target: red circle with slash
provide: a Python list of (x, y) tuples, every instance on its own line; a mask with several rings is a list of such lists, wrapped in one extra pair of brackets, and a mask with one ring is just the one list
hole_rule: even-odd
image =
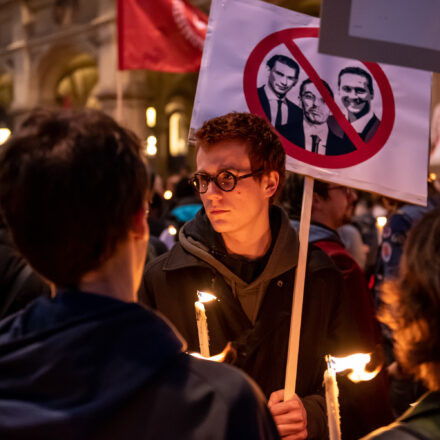
[(265, 37), (252, 51), (245, 66), (243, 78), (243, 88), (247, 104), (251, 112), (268, 119), (263, 109), (258, 96), (257, 85), (258, 71), (266, 55), (275, 47), (284, 44), (313, 83), (323, 98), (338, 123), (355, 147), (356, 151), (337, 156), (318, 155), (296, 145), (280, 134), (278, 134), (288, 155), (298, 160), (308, 164), (325, 168), (344, 168), (361, 163), (372, 157), (384, 146), (392, 131), (395, 119), (395, 104), (391, 86), (384, 72), (377, 63), (362, 62), (374, 78), (378, 86), (382, 99), (382, 119), (374, 136), (367, 142), (363, 141), (348, 121), (321, 80), (316, 71), (296, 44), (294, 40), (302, 38), (319, 38), (319, 28), (292, 28), (276, 32)]

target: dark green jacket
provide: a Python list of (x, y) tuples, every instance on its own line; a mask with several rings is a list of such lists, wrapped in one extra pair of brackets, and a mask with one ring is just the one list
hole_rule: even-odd
[(409, 440), (416, 439), (429, 440), (440, 439), (440, 391), (425, 394), (413, 407), (408, 410), (392, 424), (386, 427), (378, 429), (367, 436), (362, 440)]

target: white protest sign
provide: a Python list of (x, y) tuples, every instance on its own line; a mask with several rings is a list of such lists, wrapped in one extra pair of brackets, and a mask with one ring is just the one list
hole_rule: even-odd
[(191, 124), (192, 131), (200, 128), (205, 120), (234, 111), (255, 113), (269, 120), (279, 134), (287, 155), (287, 169), (319, 179), (381, 194), (418, 204), (426, 204), (429, 143), (429, 125), (431, 74), (425, 71), (388, 65), (364, 62), (331, 56), (318, 53), (319, 20), (308, 16), (255, 0), (213, 0), (212, 4)]

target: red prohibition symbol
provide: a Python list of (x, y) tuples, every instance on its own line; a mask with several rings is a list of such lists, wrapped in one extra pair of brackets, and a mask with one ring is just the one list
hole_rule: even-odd
[(259, 42), (250, 55), (246, 64), (243, 77), (243, 88), (247, 104), (251, 112), (268, 119), (263, 109), (258, 96), (257, 85), (258, 71), (265, 57), (273, 48), (282, 44), (286, 46), (299, 65), (314, 84), (338, 123), (355, 147), (355, 151), (337, 156), (318, 155), (298, 146), (279, 134), (281, 141), (288, 155), (304, 163), (325, 168), (344, 168), (361, 163), (372, 157), (384, 146), (390, 135), (394, 124), (395, 116), (395, 104), (391, 86), (384, 72), (377, 63), (362, 62), (377, 82), (382, 99), (382, 117), (378, 129), (372, 138), (367, 142), (361, 139), (359, 135), (348, 121), (311, 64), (296, 44), (294, 40), (302, 38), (319, 38), (319, 28), (290, 28), (269, 35)]

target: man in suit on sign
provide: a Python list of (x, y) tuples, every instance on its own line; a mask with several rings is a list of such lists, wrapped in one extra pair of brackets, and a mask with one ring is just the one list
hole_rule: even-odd
[(342, 103), (346, 110), (348, 119), (351, 123), (353, 127), (364, 141), (367, 142), (374, 136), (380, 124), (380, 120), (374, 113), (371, 107), (371, 102), (374, 97), (373, 83), (371, 75), (366, 71), (358, 67), (346, 67), (339, 72), (338, 79), (338, 84), (339, 92)]
[[(348, 153), (355, 150), (355, 148), (346, 136), (334, 117), (330, 114), (330, 110), (314, 84), (310, 79), (306, 79), (300, 86), (299, 100), (300, 100), (304, 117), (302, 121), (291, 128), (292, 136), (292, 141), (295, 145), (317, 154), (326, 155), (339, 155)], [(326, 81), (321, 80), (331, 95), (333, 98), (333, 92)]]
[(261, 105), (268, 119), (278, 132), (290, 140), (291, 140), (291, 127), (300, 122), (303, 117), (301, 108), (286, 97), (287, 93), (295, 86), (298, 80), (300, 70), (298, 65), (293, 59), (283, 55), (273, 55), (267, 62), (267, 67), (269, 71), (268, 79), (266, 84), (257, 89)]

